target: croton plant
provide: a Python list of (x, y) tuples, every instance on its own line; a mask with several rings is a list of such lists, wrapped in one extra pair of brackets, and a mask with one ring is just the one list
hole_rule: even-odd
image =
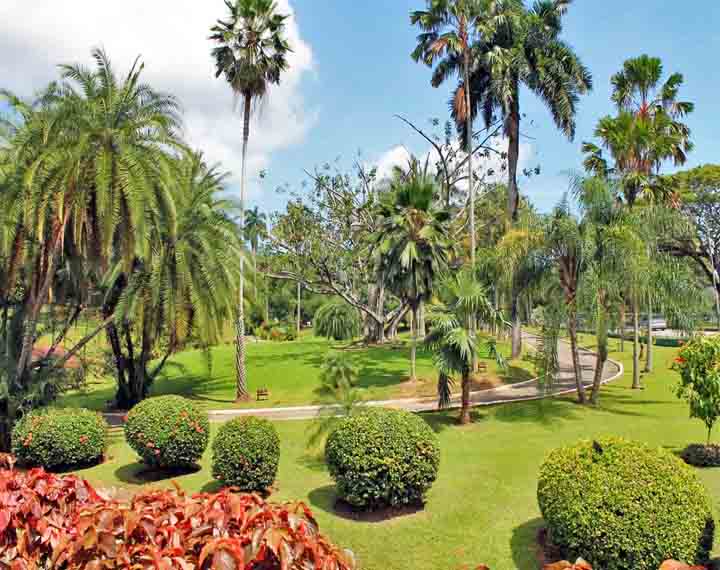
[(91, 570), (112, 569), (204, 570), (212, 568), (222, 570), (352, 570), (356, 567), (352, 554), (333, 545), (322, 536), (310, 510), (302, 503), (272, 504), (255, 495), (239, 494), (226, 490), (216, 494), (185, 495), (180, 489), (142, 492), (126, 503), (105, 498), (87, 482), (74, 476), (56, 476), (40, 470), (25, 472), (8, 469), (0, 471), (0, 568), (22, 570), (34, 568), (83, 569)]

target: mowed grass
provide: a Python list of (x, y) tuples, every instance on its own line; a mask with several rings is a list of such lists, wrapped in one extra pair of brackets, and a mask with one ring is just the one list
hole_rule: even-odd
[[(153, 385), (151, 395), (177, 394), (189, 398), (205, 409), (221, 409), (241, 407), (280, 407), (318, 403), (324, 398), (320, 377), (322, 361), (329, 350), (344, 349), (350, 354), (358, 368), (358, 386), (366, 399), (385, 399), (414, 396), (431, 396), (435, 395), (437, 374), (433, 368), (430, 354), (419, 349), (417, 359), (418, 373), (422, 381), (408, 389), (406, 382), (409, 375), (409, 348), (406, 341), (381, 347), (355, 348), (328, 342), (324, 339), (306, 335), (298, 341), (281, 343), (273, 342), (247, 343), (247, 372), (252, 401), (240, 404), (235, 403), (235, 345), (223, 345), (210, 351), (211, 358), (205, 351), (191, 351), (179, 354), (167, 363), (162, 376)], [(103, 410), (114, 395), (115, 385), (112, 377), (98, 380), (90, 380), (85, 390), (72, 392), (62, 397), (58, 405)], [(484, 354), (488, 369), (488, 378), (495, 382), (514, 382), (532, 378), (532, 363), (527, 361), (514, 361), (507, 372), (499, 371), (494, 361)], [(267, 388), (270, 392), (270, 399), (259, 402), (254, 397), (258, 388)], [(510, 353), (507, 343), (500, 343), (499, 347), (506, 356)]]
[[(334, 513), (335, 491), (320, 454), (306, 451), (306, 440), (310, 422), (277, 422), (283, 449), (276, 489), (270, 499), (278, 501), (300, 499), (311, 505), (325, 534), (338, 544), (353, 549), (365, 570), (472, 570), (483, 562), (495, 570), (533, 570), (537, 568), (535, 537), (542, 524), (536, 501), (537, 472), (548, 450), (582, 439), (614, 434), (679, 451), (690, 442), (704, 441), (704, 428), (700, 422), (688, 418), (687, 406), (672, 394), (677, 375), (669, 369), (677, 350), (669, 348), (656, 348), (656, 371), (644, 376), (645, 391), (631, 391), (631, 350), (626, 343), (626, 353), (610, 355), (626, 365), (624, 377), (603, 388), (599, 409), (581, 408), (570, 398), (477, 409), (473, 426), (462, 428), (455, 425), (456, 412), (424, 414), (438, 435), (443, 453), (439, 476), (429, 495), (424, 511), (380, 522), (368, 522), (347, 519)], [(99, 486), (133, 486), (145, 483), (169, 486), (168, 475), (143, 471), (117, 431), (106, 464), (80, 472)], [(209, 449), (199, 472), (175, 478), (187, 491), (216, 490), (210, 471)], [(720, 496), (720, 468), (699, 471), (716, 505)]]

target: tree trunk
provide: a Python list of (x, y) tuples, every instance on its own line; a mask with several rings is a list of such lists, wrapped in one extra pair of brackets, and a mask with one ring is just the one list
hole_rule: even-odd
[(520, 118), (519, 103), (519, 92), (516, 88), (510, 107), (510, 111), (507, 116), (505, 129), (508, 140), (508, 213), (509, 219), (513, 222), (518, 221), (519, 205), (519, 192), (517, 182), (517, 173), (519, 157)]
[(298, 280), (297, 287), (297, 336), (299, 340), (301, 332), (301, 284)]
[(461, 388), (462, 392), (461, 401), (461, 412), (459, 422), (462, 425), (466, 425), (471, 423), (470, 406), (471, 378), (469, 372), (464, 373), (462, 377), (462, 384)]
[(512, 338), (511, 359), (516, 359), (520, 358), (522, 351), (522, 329), (519, 305), (519, 296), (514, 290), (512, 294), (511, 308)]
[(597, 405), (599, 400), (599, 394), (603, 377), (605, 364), (608, 358), (608, 333), (607, 310), (603, 305), (601, 299), (600, 307), (598, 311), (597, 324), (597, 341), (598, 345), (597, 350), (596, 364), (590, 401), (592, 405)]
[(413, 382), (417, 381), (416, 366), (417, 333), (417, 316), (418, 310), (417, 306), (413, 306), (411, 316), (411, 368), (410, 381)]
[(579, 355), (579, 351), (577, 335), (577, 309), (574, 301), (568, 305), (568, 332), (570, 340), (574, 374), (575, 378), (578, 395), (578, 402), (585, 405), (587, 398), (582, 373)]
[(633, 378), (632, 389), (641, 389), (640, 370), (640, 336), (639, 313), (639, 309), (637, 300), (633, 300)]
[(421, 339), (424, 339), (427, 333), (426, 331), (425, 310), (425, 303), (422, 301), (418, 309), (418, 334)]
[(624, 300), (620, 303), (619, 313), (619, 317), (620, 323), (619, 327), (620, 333), (620, 352), (624, 354), (625, 344), (625, 326), (626, 312), (626, 308)]
[(645, 368), (645, 372), (652, 372), (653, 366), (653, 330), (652, 326), (653, 316), (653, 309), (652, 300), (648, 300), (648, 315), (647, 338), (647, 347)]
[[(240, 260), (240, 275), (238, 299), (238, 310), (236, 324), (236, 353), (235, 357), (236, 377), (236, 402), (249, 401), (249, 393), (247, 385), (245, 343), (244, 300), (244, 280), (245, 276), (244, 263), (244, 255)], [(239, 206), (239, 220), (240, 228), (244, 228), (246, 188), (247, 155), (250, 125), (251, 103), (251, 97), (246, 95), (244, 100), (242, 161), (241, 172), (241, 188)]]

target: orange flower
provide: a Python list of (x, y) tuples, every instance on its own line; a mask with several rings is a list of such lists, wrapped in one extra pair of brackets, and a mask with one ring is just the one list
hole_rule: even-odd
[(88, 442), (89, 440), (88, 436), (84, 435), (82, 435), (79, 439), (81, 444), (84, 444)]

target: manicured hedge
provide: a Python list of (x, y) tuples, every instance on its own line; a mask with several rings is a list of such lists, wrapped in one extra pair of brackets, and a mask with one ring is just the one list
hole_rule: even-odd
[(179, 396), (163, 396), (148, 399), (135, 406), (128, 414), (125, 426), (125, 434), (128, 443), (147, 465), (162, 468), (185, 468), (194, 466), (206, 450), (209, 438), (209, 423), (207, 415), (189, 401)]
[(87, 466), (101, 461), (107, 448), (107, 424), (99, 414), (85, 409), (63, 409), (49, 408), (28, 413), (15, 425), (12, 436), (12, 451), (21, 464), (27, 466), (40, 466), (50, 470)]
[(280, 454), (280, 441), (276, 430), (269, 421), (254, 417), (240, 417), (231, 420), (222, 425), (214, 439), (212, 447), (213, 451), (212, 470), (213, 476), (225, 485), (235, 487), (247, 492), (264, 492), (274, 483), (277, 472)]
[(694, 471), (670, 452), (621, 439), (606, 438), (595, 441), (585, 441), (553, 451), (542, 465), (538, 485), (538, 502), (549, 529), (552, 542), (562, 550), (568, 560), (581, 556), (595, 567), (605, 570), (656, 570), (664, 560), (671, 558), (688, 562), (699, 562), (705, 559), (712, 544), (713, 527), (710, 502), (706, 492)]
[(425, 495), (437, 477), (440, 457), (439, 445), (435, 434), (428, 424), (419, 416), (405, 411), (370, 408), (364, 412), (344, 419), (330, 435), (326, 444), (325, 456), (330, 473), (336, 482), (339, 496), (354, 508), (371, 510), (388, 506), (415, 505), (422, 503)]

